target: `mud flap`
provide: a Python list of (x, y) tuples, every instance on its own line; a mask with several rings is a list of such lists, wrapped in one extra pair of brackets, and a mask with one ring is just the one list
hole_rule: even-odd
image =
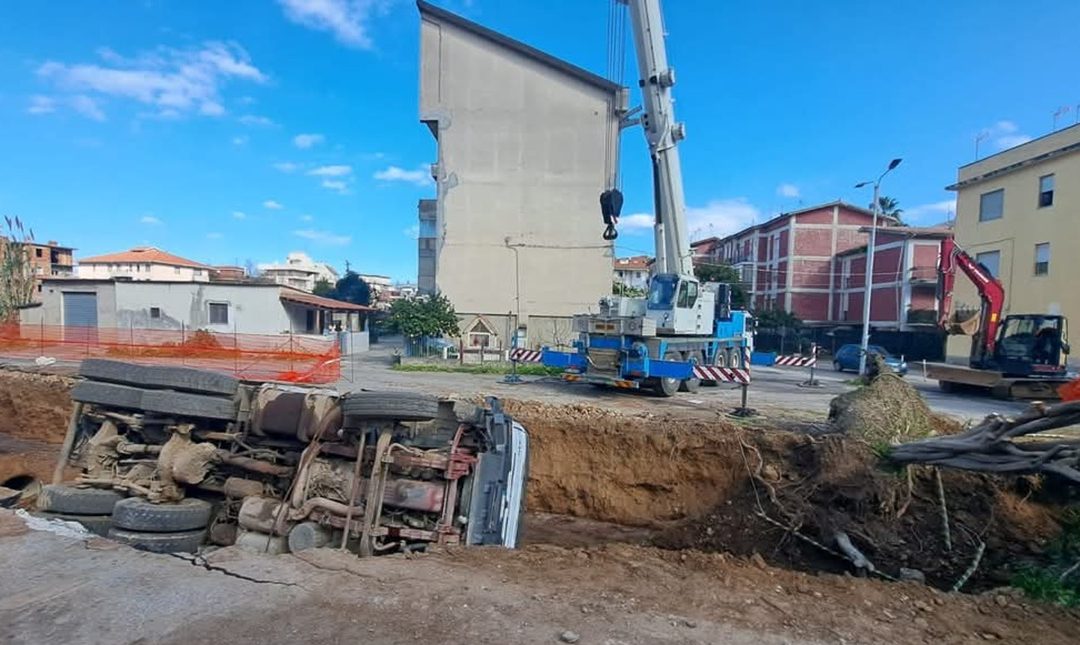
[(496, 402), (485, 416), (487, 434), (491, 445), (489, 450), (481, 454), (474, 471), (465, 543), (471, 545), (499, 545), (509, 548), (517, 548), (522, 524), (528, 468), (529, 437), (525, 429), (502, 412)]

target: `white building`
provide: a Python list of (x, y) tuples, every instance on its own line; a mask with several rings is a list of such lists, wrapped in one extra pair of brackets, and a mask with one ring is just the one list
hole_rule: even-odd
[(118, 278), (136, 281), (179, 282), (210, 282), (211, 267), (188, 259), (177, 256), (153, 247), (137, 247), (127, 251), (84, 258), (79, 261), (75, 272), (79, 279), (94, 279), (101, 280)]
[(258, 268), (262, 276), (278, 284), (312, 292), (319, 281), (324, 280), (332, 284), (336, 283), (339, 278), (338, 272), (329, 264), (315, 261), (303, 252), (290, 252), (284, 263), (260, 264)]
[(651, 257), (647, 256), (634, 256), (625, 258), (615, 258), (614, 263), (614, 282), (630, 288), (643, 290), (647, 289), (650, 272)]
[(418, 283), (421, 293), (443, 292), (459, 314), (467, 344), (507, 345), (513, 335), (524, 331), (530, 346), (562, 343), (572, 336), (571, 316), (587, 312), (612, 289), (612, 244), (603, 240), (598, 195), (615, 185), (621, 117), (627, 100), (626, 90), (615, 83), (421, 0), (420, 53), (420, 119), (434, 138), (434, 198), (419, 201)]

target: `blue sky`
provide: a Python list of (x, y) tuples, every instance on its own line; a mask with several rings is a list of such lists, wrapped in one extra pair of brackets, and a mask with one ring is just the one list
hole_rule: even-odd
[[(214, 263), (267, 262), (299, 249), (323, 260), (405, 280), (415, 278), (415, 201), (435, 194), (422, 168), (434, 157), (434, 142), (417, 120), (418, 12), (409, 0), (168, 1), (74, 0), (57, 5), (28, 1), (6, 2), (0, 28), (0, 213), (21, 216), (43, 238), (77, 246), (81, 257), (150, 243), (191, 258)], [(1074, 123), (1080, 98), (1079, 2), (954, 0), (946, 3), (765, 0), (751, 3), (668, 0), (664, 6), (671, 63), (678, 69), (677, 114), (690, 135), (681, 147), (690, 221), (695, 237), (726, 234), (785, 210), (839, 198), (866, 205), (870, 193), (851, 188), (899, 155), (905, 162), (886, 181), (884, 192), (897, 198), (913, 223), (940, 223), (951, 209), (950, 183), (958, 165), (972, 161), (978, 134), (983, 155), (1050, 132), (1054, 110), (1067, 106), (1058, 126)], [(436, 3), (593, 71), (605, 74), (609, 0), (445, 0)], [(623, 183), (627, 215), (646, 213), (651, 202), (647, 155), (640, 130), (624, 132)], [(646, 217), (626, 217), (619, 251), (652, 253)]]

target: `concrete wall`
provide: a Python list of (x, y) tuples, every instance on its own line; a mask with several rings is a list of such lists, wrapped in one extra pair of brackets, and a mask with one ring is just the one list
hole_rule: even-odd
[[(83, 282), (77, 279), (57, 282), (50, 281), (42, 284), (41, 299), (42, 305), (37, 313), (37, 319), (31, 322), (49, 325), (63, 325), (63, 292), (80, 292), (97, 293), (98, 321), (99, 327), (117, 327), (115, 284), (110, 282), (106, 283)], [(29, 322), (25, 317), (23, 322)]]
[[(1062, 313), (1075, 324), (1080, 323), (1080, 291), (1075, 286), (1076, 276), (1080, 275), (1080, 254), (1075, 252), (1076, 240), (1080, 238), (1080, 126), (1073, 126), (959, 169), (956, 237), (958, 244), (972, 255), (995, 250), (1000, 252), (999, 276), (1006, 290), (1005, 313)], [(1004, 188), (1004, 210), (1001, 219), (979, 221), (980, 195)], [(978, 307), (979, 301), (976, 290), (964, 276), (959, 275), (956, 282), (954, 306)], [(1055, 175), (1054, 204), (1047, 207), (1038, 207), (1039, 178), (1048, 174)], [(1051, 260), (1048, 275), (1034, 275), (1035, 244), (1050, 243)], [(947, 352), (950, 359), (965, 360), (970, 349), (970, 337), (950, 336)], [(1054, 152), (1072, 147), (1066, 152)]]
[(459, 312), (567, 317), (587, 310), (612, 289), (612, 245), (603, 241), (597, 196), (614, 181), (618, 128), (615, 112), (616, 95), (457, 26), (425, 18), (421, 22), (420, 118), (430, 126), (437, 141), (437, 197), (435, 227), (435, 288), (446, 294)]
[(80, 279), (98, 279), (102, 280), (117, 277), (127, 278), (140, 281), (185, 281), (208, 282), (210, 277), (208, 268), (197, 269), (189, 267), (176, 267), (169, 265), (153, 263), (119, 263), (117, 264), (78, 264), (77, 269), (77, 274)]

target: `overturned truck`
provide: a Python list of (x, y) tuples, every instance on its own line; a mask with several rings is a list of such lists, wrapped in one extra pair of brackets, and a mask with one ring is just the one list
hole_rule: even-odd
[[(323, 546), (344, 547), (361, 555), (417, 550), (432, 544), (517, 546), (528, 465), (528, 434), (490, 398), (484, 406), (468, 406), (415, 393), (358, 391), (342, 394), (333, 389), (277, 383), (250, 383), (210, 371), (92, 359), (83, 362), (72, 396), (75, 403), (53, 484), (45, 487), (38, 501), (42, 515), (81, 523), (90, 530), (138, 548), (160, 552), (194, 552), (204, 544), (245, 546), (268, 552), (298, 551)], [(75, 467), (79, 475), (60, 480)]]

